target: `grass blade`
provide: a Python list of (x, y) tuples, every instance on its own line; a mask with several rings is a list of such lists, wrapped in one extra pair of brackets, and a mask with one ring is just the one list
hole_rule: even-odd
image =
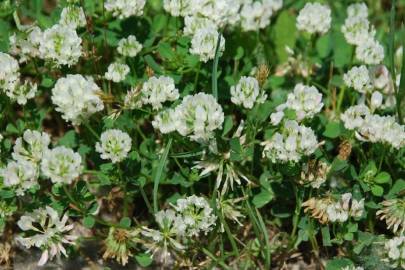
[[(400, 124), (403, 124), (403, 119), (404, 115), (402, 111), (402, 107), (401, 105), (404, 99), (405, 95), (405, 55), (403, 52), (402, 60), (401, 75), (400, 84), (397, 93), (396, 101), (397, 105), (397, 109), (399, 121)], [(402, 46), (405, 53), (405, 34), (403, 34), (402, 41)], [(405, 29), (404, 25), (403, 28), (404, 29)], [(395, 81), (394, 79), (394, 83), (395, 85)]]
[(213, 95), (217, 100), (218, 98), (218, 94), (217, 77), (217, 73), (219, 58), (220, 54), (219, 52), (221, 40), (221, 33), (219, 33), (217, 42), (215, 55), (212, 70), (212, 91)]
[(172, 138), (170, 138), (166, 146), (163, 154), (159, 162), (156, 174), (155, 175), (154, 179), (153, 198), (153, 205), (154, 213), (158, 212), (158, 205), (157, 201), (158, 189), (162, 173), (167, 160), (168, 156), (171, 146), (172, 142)]

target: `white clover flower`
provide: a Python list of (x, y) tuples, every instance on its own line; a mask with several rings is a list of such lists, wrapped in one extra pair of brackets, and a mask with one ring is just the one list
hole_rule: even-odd
[(357, 17), (350, 17), (346, 18), (345, 23), (342, 27), (341, 30), (344, 35), (345, 38), (348, 43), (354, 45), (360, 45), (364, 42), (366, 42), (369, 38), (373, 38), (375, 34), (375, 30), (371, 27), (369, 22), (367, 18)]
[(104, 106), (98, 94), (101, 90), (94, 82), (92, 78), (85, 78), (81, 75), (68, 75), (64, 78), (59, 78), (52, 90), (52, 101), (55, 106), (57, 111), (62, 113), (62, 118), (67, 121), (71, 121), (74, 125), (78, 125), (89, 117), (94, 113), (103, 110)]
[(70, 66), (77, 63), (82, 54), (82, 48), (81, 44), (82, 40), (77, 34), (75, 30), (71, 27), (57, 24), (50, 28), (45, 30), (43, 34), (39, 48), (40, 55), (43, 59), (52, 61), (58, 65), (66, 65)]
[(199, 1), (191, 0), (163, 0), (163, 7), (165, 11), (169, 13), (173, 16), (176, 17), (180, 16), (185, 17), (185, 16), (194, 14), (197, 9), (198, 11), (200, 2)]
[(20, 33), (21, 35), (14, 34), (9, 38), (10, 44), (10, 48), (9, 50), (11, 54), (19, 56), (19, 62), (21, 63), (25, 62), (29, 59), (35, 57), (40, 57), (39, 48), (43, 38), (43, 34), (41, 29), (37, 26), (33, 26), (28, 28)]
[(186, 16), (184, 19), (184, 27), (183, 31), (185, 35), (192, 36), (197, 32), (197, 30), (204, 28), (208, 28), (210, 27), (216, 29), (216, 25), (214, 23), (211, 19), (196, 15), (192, 16)]
[(358, 218), (362, 216), (364, 209), (364, 199), (358, 200), (352, 198), (352, 193), (346, 193), (342, 194), (340, 200), (332, 204), (327, 207), (327, 211), (328, 217), (331, 222), (346, 222), (349, 217), (353, 217)]
[(21, 196), (25, 194), (23, 193), (37, 184), (37, 176), (38, 178), (37, 168), (35, 164), (29, 161), (21, 159), (17, 161), (12, 161), (7, 164), (6, 168), (0, 170), (0, 175), (3, 179), (3, 183), (5, 187), (15, 187), (17, 196)]
[(30, 99), (34, 98), (37, 91), (37, 85), (38, 84), (27, 81), (26, 80), (23, 84), (19, 83), (18, 83), (11, 89), (6, 89), (5, 93), (11, 100), (15, 101), (19, 104), (24, 106), (27, 102), (29, 98)]
[(96, 151), (100, 153), (102, 159), (110, 159), (114, 163), (120, 162), (126, 158), (128, 154), (131, 149), (131, 145), (132, 141), (130, 137), (127, 133), (117, 129), (109, 129), (101, 134), (100, 141), (96, 143)]
[(19, 71), (19, 65), (17, 61), (13, 57), (8, 54), (1, 52), (0, 53), (0, 90), (10, 90), (14, 89), (16, 85), (19, 81), (20, 74)]
[(70, 184), (76, 178), (80, 175), (82, 168), (81, 164), (82, 160), (80, 155), (72, 150), (63, 146), (55, 148), (51, 150), (46, 150), (43, 156), (41, 164), (41, 170), (43, 175), (51, 179), (52, 183)]
[(184, 136), (188, 136), (195, 141), (206, 141), (212, 138), (216, 129), (221, 129), (224, 118), (224, 114), (222, 108), (211, 94), (199, 93), (192, 96), (187, 96), (183, 99), (182, 103), (175, 108), (173, 119), (175, 119), (175, 126), (177, 131)]
[(117, 63), (113, 63), (108, 66), (108, 70), (105, 74), (105, 77), (106, 79), (117, 83), (122, 81), (124, 81), (130, 70), (130, 69), (128, 65), (116, 62)]
[[(274, 11), (272, 2), (276, 1), (250, 1), (243, 4), (242, 8), (240, 12), (240, 16), (241, 26), (243, 31), (255, 31), (266, 28), (270, 23), (270, 19), (272, 16)], [(277, 6), (274, 7), (277, 8)]]
[(279, 161), (283, 163), (291, 161), (294, 162), (298, 162), (302, 156), (308, 156), (315, 152), (319, 145), (317, 139), (313, 130), (312, 129), (298, 124), (296, 121), (289, 120), (284, 123), (281, 132), (276, 132), (270, 140), (262, 143), (264, 145), (263, 156), (268, 158), (274, 163)]
[(369, 65), (375, 65), (379, 64), (383, 61), (384, 57), (384, 47), (376, 40), (372, 37), (368, 38), (358, 46), (357, 45), (355, 54), (357, 59)]
[(44, 208), (37, 209), (30, 213), (23, 215), (17, 223), (21, 230), (29, 232), (29, 236), (25, 237), (21, 236), (22, 235), (17, 236), (16, 240), (28, 249), (34, 246), (43, 250), (42, 255), (38, 263), (38, 266), (44, 266), (49, 259), (52, 260), (55, 256), (59, 256), (62, 254), (67, 257), (66, 251), (63, 245), (73, 245), (76, 238), (78, 237), (68, 233), (73, 229), (73, 224), (67, 225), (68, 217), (66, 213), (61, 219), (56, 210), (48, 206)]
[(270, 116), (271, 122), (272, 125), (277, 126), (281, 121), (284, 117), (284, 112), (282, 111), (278, 111), (274, 113), (273, 112)]
[[(191, 44), (190, 53), (199, 56), (201, 62), (206, 62), (209, 60), (214, 59), (217, 45), (219, 36), (218, 32), (215, 28), (209, 27), (207, 28), (203, 28), (196, 31), (192, 39)], [(221, 34), (220, 36), (219, 53), (223, 52), (225, 48), (225, 40)]]
[(331, 16), (331, 11), (329, 7), (316, 2), (314, 3), (307, 3), (304, 8), (300, 10), (296, 23), (298, 30), (305, 31), (311, 34), (317, 33), (324, 34), (329, 31), (331, 24), (332, 19)]
[(320, 112), (324, 104), (322, 102), (322, 94), (318, 91), (316, 87), (312, 86), (307, 86), (300, 83), (295, 86), (294, 92), (289, 94), (286, 103), (287, 108), (295, 110), (297, 117), (297, 121), (300, 121), (304, 119), (309, 119), (314, 117), (314, 115)]
[(347, 11), (348, 17), (367, 18), (368, 16), (368, 8), (366, 4), (364, 3), (353, 3), (355, 4), (351, 4), (347, 9)]
[(241, 78), (236, 86), (232, 86), (230, 90), (231, 96), (231, 101), (237, 105), (241, 105), (248, 109), (252, 109), (255, 103), (263, 103), (267, 97), (266, 93), (260, 91), (259, 83), (256, 78), (252, 77), (247, 77), (243, 76)]
[(384, 247), (386, 252), (385, 257), (387, 257), (382, 260), (389, 263), (391, 267), (397, 269), (401, 269), (399, 268), (405, 269), (405, 236), (401, 235), (402, 236), (395, 237), (387, 241), (386, 242)]
[(239, 12), (240, 6), (243, 1), (239, 0), (204, 0), (200, 1), (193, 1), (196, 5), (195, 10), (195, 14), (198, 14), (210, 19), (214, 22), (217, 27), (222, 27), (228, 24), (233, 25), (237, 23), (239, 19)]
[(13, 159), (18, 160), (23, 160), (30, 161), (37, 164), (41, 161), (43, 156), (44, 152), (48, 150), (48, 147), (50, 143), (50, 136), (46, 133), (28, 129), (24, 132), (23, 137), (17, 138), (14, 146), (12, 155)]
[(176, 130), (175, 123), (174, 114), (174, 110), (170, 109), (169, 109), (159, 113), (159, 114), (155, 116), (153, 121), (152, 122), (152, 126), (156, 129), (157, 129), (163, 134), (167, 134), (172, 132)]
[(147, 0), (106, 0), (104, 4), (105, 9), (109, 12), (112, 12), (113, 16), (117, 17), (120, 19), (124, 19), (133, 16), (141, 16), (143, 15), (143, 11), (146, 1)]
[(59, 23), (59, 24), (67, 26), (75, 29), (79, 27), (83, 27), (86, 26), (86, 22), (87, 23), (83, 8), (79, 6), (70, 5), (62, 9), (61, 16)]
[(150, 104), (154, 110), (158, 110), (162, 108), (163, 103), (167, 101), (176, 101), (179, 97), (179, 92), (175, 85), (174, 81), (171, 77), (163, 76), (157, 77), (153, 76), (146, 81), (143, 85), (141, 91), (141, 99), (143, 104)]
[(174, 221), (179, 234), (188, 237), (198, 236), (202, 233), (206, 234), (214, 228), (216, 220), (216, 217), (212, 209), (206, 199), (193, 195), (183, 199), (178, 199), (175, 205), (173, 206), (178, 214), (178, 218)]
[(134, 57), (141, 51), (143, 46), (141, 45), (143, 44), (139, 43), (134, 35), (130, 35), (126, 38), (124, 38), (119, 41), (117, 50), (119, 54), (129, 57)]
[(359, 104), (361, 105), (356, 105), (349, 108), (342, 114), (340, 118), (343, 122), (346, 129), (352, 130), (360, 127), (363, 125), (366, 115), (367, 117), (370, 113), (368, 107), (363, 104)]
[(358, 67), (354, 67), (346, 73), (344, 74), (343, 79), (346, 85), (346, 86), (351, 87), (357, 91), (364, 94), (365, 93), (370, 92), (372, 89), (372, 82), (371, 80), (369, 71), (366, 66), (363, 65)]
[(378, 91), (374, 91), (371, 97), (370, 105), (372, 110), (374, 111), (376, 109), (380, 108), (382, 105), (383, 99), (383, 95)]

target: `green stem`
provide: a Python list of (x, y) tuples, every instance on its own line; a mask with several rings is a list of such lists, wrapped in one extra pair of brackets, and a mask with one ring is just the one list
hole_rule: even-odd
[(100, 140), (100, 136), (98, 134), (90, 125), (87, 121), (84, 121), (83, 123), (86, 128), (90, 131), (95, 138), (97, 138), (97, 140)]
[(212, 89), (213, 95), (217, 100), (218, 98), (218, 94), (217, 77), (217, 73), (219, 58), (220, 52), (219, 54), (221, 39), (221, 33), (218, 33), (218, 38), (217, 42), (215, 55), (213, 63), (212, 72)]
[(163, 154), (159, 162), (156, 174), (155, 175), (154, 179), (153, 198), (153, 205), (154, 213), (157, 213), (158, 211), (158, 203), (157, 198), (159, 185), (163, 171), (164, 167), (166, 163), (171, 146), (172, 142), (172, 138), (170, 138), (167, 144)]
[(219, 215), (219, 217), (221, 222), (224, 227), (225, 231), (230, 242), (233, 250), (234, 255), (238, 257), (239, 257), (239, 253), (240, 254), (236, 243), (228, 225), (223, 216), (221, 212)]

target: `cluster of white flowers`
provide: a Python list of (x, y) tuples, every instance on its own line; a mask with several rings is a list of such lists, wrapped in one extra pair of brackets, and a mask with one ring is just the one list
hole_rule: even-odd
[(371, 80), (369, 71), (366, 66), (363, 65), (358, 67), (354, 67), (345, 74), (344, 73), (343, 79), (346, 85), (346, 86), (354, 88), (357, 91), (364, 94), (372, 90), (372, 82)]
[(391, 267), (397, 269), (401, 269), (399, 268), (405, 269), (405, 236), (401, 236), (395, 237), (387, 241), (386, 240), (385, 246), (386, 258), (384, 259), (383, 260), (389, 263)]
[(185, 25), (183, 30), (184, 34), (188, 36), (192, 36), (200, 29), (206, 28), (210, 28), (211, 27), (216, 29), (214, 23), (211, 19), (199, 16), (186, 16), (184, 19), (184, 23)]
[(341, 195), (340, 200), (334, 203), (328, 205), (326, 211), (328, 218), (331, 222), (346, 222), (350, 216), (351, 217), (357, 218), (361, 217), (364, 211), (364, 198), (360, 200), (353, 199), (351, 193), (346, 193)]
[(82, 164), (81, 166), (82, 159), (80, 155), (72, 150), (63, 146), (59, 146), (51, 150), (45, 150), (41, 164), (41, 168), (42, 174), (50, 179), (54, 183), (68, 184), (72, 183), (74, 179), (80, 175), (82, 168)]
[(9, 162), (6, 167), (0, 170), (0, 175), (3, 179), (4, 186), (14, 188), (18, 196), (24, 195), (25, 191), (37, 185), (37, 181), (39, 174), (39, 162), (41, 162), (43, 154), (48, 148), (51, 139), (47, 133), (30, 130), (26, 130), (21, 138), (17, 138), (13, 150), (12, 156), (14, 160)]
[(271, 139), (262, 143), (264, 145), (263, 156), (268, 158), (274, 163), (278, 161), (283, 163), (291, 161), (292, 162), (298, 162), (302, 156), (308, 156), (315, 152), (319, 145), (316, 137), (314, 131), (310, 128), (300, 125), (296, 121), (288, 120), (284, 122), (284, 126), (282, 127), (280, 132), (276, 132)]
[(48, 260), (61, 255), (67, 256), (66, 251), (63, 245), (73, 245), (78, 236), (69, 233), (74, 228), (72, 224), (67, 225), (68, 215), (66, 214), (61, 218), (56, 210), (48, 206), (44, 208), (36, 209), (32, 213), (28, 213), (22, 216), (21, 217), (17, 224), (21, 230), (28, 233), (26, 237), (19, 236), (15, 239), (28, 249), (34, 246), (42, 250), (42, 255), (38, 263), (38, 266), (43, 266)]
[(83, 27), (87, 24), (86, 19), (83, 8), (78, 6), (71, 5), (66, 7), (62, 10), (60, 19), (59, 24), (62, 25), (68, 26), (75, 29), (79, 27)]
[(91, 77), (85, 78), (81, 75), (77, 74), (78, 75), (68, 75), (64, 78), (59, 78), (52, 90), (52, 101), (55, 106), (56, 104), (56, 111), (63, 113), (61, 117), (67, 121), (71, 121), (74, 125), (78, 125), (84, 120), (85, 120), (94, 113), (103, 110), (104, 106), (103, 103), (98, 94), (100, 90)]
[(299, 122), (305, 119), (309, 119), (313, 118), (316, 114), (320, 112), (324, 105), (322, 101), (322, 95), (315, 86), (307, 86), (300, 83), (295, 86), (293, 93), (288, 94), (286, 103), (281, 104), (276, 108), (277, 112), (271, 114), (271, 123), (274, 125), (278, 125), (284, 117), (284, 109), (291, 109), (295, 111), (296, 115), (296, 120)]
[(313, 34), (315, 33), (324, 34), (328, 32), (330, 28), (332, 19), (331, 16), (331, 9), (327, 5), (323, 5), (319, 3), (315, 2), (316, 3), (307, 3), (300, 11), (297, 17), (296, 25), (298, 30), (309, 32), (307, 33)]
[(147, 0), (105, 0), (104, 5), (105, 9), (113, 14), (113, 16), (117, 17), (120, 19), (124, 19), (133, 16), (139, 16), (143, 15), (143, 11), (146, 1)]
[(195, 13), (196, 5), (195, 7), (196, 1), (190, 0), (164, 0), (163, 2), (163, 6), (165, 10), (173, 16), (177, 17), (180, 16), (185, 16), (190, 15)]
[(173, 205), (178, 215), (177, 225), (176, 227), (179, 234), (189, 237), (197, 236), (201, 233), (207, 234), (208, 232), (212, 230), (216, 220), (216, 216), (214, 215), (213, 210), (210, 206), (206, 199), (193, 195), (183, 199), (178, 199), (175, 205)]
[(41, 58), (51, 61), (58, 65), (66, 65), (70, 66), (76, 64), (82, 54), (82, 45), (81, 47), (82, 40), (77, 34), (76, 30), (70, 26), (56, 24), (43, 32), (39, 48), (39, 53)]
[(114, 163), (120, 162), (126, 158), (128, 154), (131, 149), (131, 145), (132, 141), (130, 137), (127, 133), (117, 129), (111, 129), (102, 133), (100, 138), (100, 142), (96, 142), (96, 151), (100, 153), (102, 159), (110, 159)]
[(240, 17), (241, 27), (243, 31), (256, 31), (262, 29), (266, 27), (270, 24), (270, 20), (274, 13), (281, 9), (283, 2), (282, 0), (264, 0), (260, 1), (248, 1), (244, 2), (240, 12)]
[(16, 59), (8, 54), (0, 52), (0, 91), (3, 90), (6, 95), (12, 100), (16, 101), (19, 105), (25, 105), (28, 99), (30, 99), (34, 97), (37, 91), (37, 84), (29, 82), (30, 81), (21, 82), (20, 79), (19, 65)]
[(163, 103), (167, 101), (176, 101), (179, 97), (179, 92), (175, 85), (174, 80), (170, 77), (166, 76), (162, 76), (158, 77), (153, 76), (146, 81), (143, 85), (141, 91), (141, 100), (143, 104), (150, 104), (154, 110), (158, 110), (162, 108)]
[(208, 27), (206, 28), (201, 28), (196, 31), (192, 39), (191, 44), (190, 53), (199, 56), (201, 62), (206, 62), (209, 60), (214, 59), (218, 42), (218, 38), (220, 38), (219, 47), (219, 53), (222, 53), (225, 49), (225, 40), (222, 35), (218, 33), (216, 29), (212, 27)]
[(365, 3), (356, 3), (349, 6), (347, 10), (348, 17), (346, 18), (345, 23), (342, 27), (342, 31), (348, 43), (351, 44), (356, 45), (356, 58), (366, 64), (373, 65), (381, 63), (384, 58), (384, 47), (376, 40), (374, 27), (370, 23), (368, 19), (368, 9)]
[(405, 126), (398, 124), (393, 116), (381, 116), (376, 114), (372, 114), (365, 105), (360, 104), (349, 108), (341, 115), (341, 119), (347, 129), (356, 131), (356, 137), (360, 140), (364, 141), (386, 143), (398, 149), (405, 145)]
[(9, 37), (10, 43), (10, 50), (9, 50), (12, 55), (18, 55), (21, 63), (25, 62), (31, 58), (40, 57), (39, 51), (39, 47), (42, 40), (42, 31), (39, 27), (35, 26), (31, 26), (24, 30), (19, 33), (15, 33)]
[(174, 110), (170, 109), (166, 109), (168, 110), (161, 111), (158, 115), (157, 114), (152, 122), (152, 124), (154, 128), (159, 130), (162, 134), (167, 134), (172, 132), (176, 130), (174, 123), (175, 123), (174, 115)]
[(174, 119), (174, 127), (182, 136), (189, 136), (192, 140), (199, 141), (206, 141), (212, 138), (214, 134), (212, 133), (217, 129), (221, 129), (224, 118), (224, 114), (222, 108), (211, 94), (199, 93), (198, 94), (184, 97), (182, 103), (176, 107), (173, 113), (172, 119)]
[(243, 76), (241, 78), (236, 86), (232, 86), (230, 90), (231, 96), (231, 101), (237, 105), (241, 105), (248, 109), (252, 109), (255, 103), (262, 103), (266, 100), (267, 96), (264, 92), (260, 90), (259, 83), (256, 78), (252, 77), (247, 77)]
[(121, 39), (118, 44), (118, 48), (117, 49), (118, 53), (124, 56), (131, 57), (135, 57), (142, 49), (142, 45), (141, 43), (137, 41), (136, 37), (133, 35), (131, 35), (126, 38)]
[(108, 70), (105, 74), (105, 77), (106, 79), (117, 83), (122, 81), (125, 80), (126, 77), (130, 71), (130, 69), (128, 65), (121, 63), (116, 62), (114, 63), (113, 63), (108, 66)]

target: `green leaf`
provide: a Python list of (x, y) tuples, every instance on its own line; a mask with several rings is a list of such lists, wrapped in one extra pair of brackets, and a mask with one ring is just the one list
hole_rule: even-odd
[(233, 126), (233, 117), (231, 116), (226, 116), (225, 118), (223, 130), (222, 136), (226, 136), (229, 133)]
[(278, 58), (280, 62), (284, 62), (287, 60), (288, 56), (286, 49), (287, 46), (293, 50), (294, 50), (296, 41), (296, 18), (290, 11), (286, 10), (281, 12), (278, 17), (274, 27), (274, 40), (276, 48), (276, 53)]
[(126, 228), (130, 228), (131, 224), (131, 219), (128, 217), (123, 217), (120, 221), (120, 223), (119, 223), (122, 227)]
[(95, 225), (95, 221), (94, 217), (90, 216), (86, 216), (83, 220), (83, 225), (87, 228), (91, 229)]
[(374, 179), (374, 183), (375, 182), (379, 184), (381, 184), (388, 183), (391, 179), (391, 177), (389, 173), (385, 172), (382, 172), (378, 174), (377, 175)]
[(159, 74), (163, 74), (164, 72), (161, 66), (154, 60), (152, 56), (148, 55), (147, 54), (144, 58), (145, 62), (147, 63), (149, 67), (153, 69), (153, 70)]
[(325, 130), (322, 135), (328, 138), (332, 138), (332, 139), (336, 138), (340, 136), (342, 132), (342, 129), (341, 122), (329, 122), (326, 126)]
[(381, 186), (375, 185), (374, 184), (371, 188), (371, 191), (373, 195), (380, 197), (383, 195), (384, 191), (384, 190)]
[(254, 196), (252, 201), (254, 205), (258, 208), (260, 208), (266, 205), (267, 204), (273, 199), (274, 195), (274, 194), (265, 189), (262, 188), (260, 193)]
[(329, 227), (327, 226), (323, 226), (321, 230), (323, 243), (324, 246), (332, 246), (330, 235)]
[(149, 254), (143, 253), (136, 255), (135, 258), (138, 263), (141, 267), (147, 267), (151, 265), (153, 261), (152, 257)]
[(390, 199), (394, 198), (400, 193), (404, 191), (405, 191), (405, 181), (401, 179), (398, 180), (397, 179), (389, 192), (386, 197), (386, 199)]
[(330, 53), (332, 49), (331, 35), (329, 34), (327, 34), (322, 36), (317, 40), (316, 44), (316, 48), (318, 53), (321, 58), (323, 58), (327, 57)]
[(334, 66), (340, 68), (350, 64), (352, 57), (353, 51), (353, 47), (348, 44), (345, 39), (343, 35), (340, 31), (337, 31), (332, 34), (333, 47), (334, 55), (333, 53), (334, 62)]
[(75, 148), (77, 145), (76, 138), (76, 134), (74, 130), (69, 130), (71, 131), (66, 132), (64, 136), (60, 139), (59, 140), (58, 145), (63, 146), (65, 146), (69, 148)]
[(167, 24), (167, 16), (162, 14), (161, 14), (154, 16), (153, 21), (151, 27), (152, 32), (157, 33), (164, 29)]
[(345, 267), (349, 266), (353, 266), (353, 262), (350, 260), (346, 258), (338, 258), (331, 260), (327, 262), (326, 269), (327, 270), (340, 270)]
[(158, 212), (158, 203), (157, 199), (158, 193), (158, 189), (161, 178), (163, 171), (164, 167), (165, 167), (168, 156), (171, 146), (172, 142), (172, 138), (170, 138), (166, 146), (163, 154), (160, 159), (154, 179), (153, 198), (153, 208), (155, 213)]

